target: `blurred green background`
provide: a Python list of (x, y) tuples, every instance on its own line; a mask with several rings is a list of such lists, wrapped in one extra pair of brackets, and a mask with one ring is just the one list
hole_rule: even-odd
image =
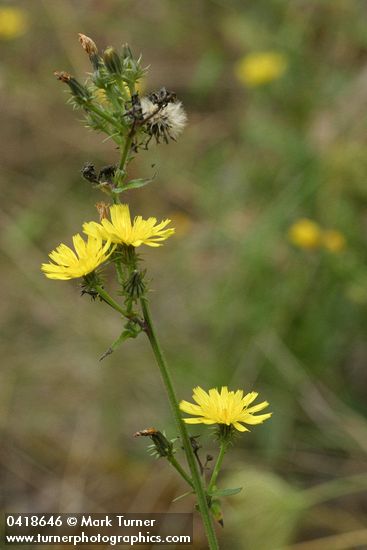
[[(76, 37), (79, 31), (91, 36), (101, 49), (127, 42), (151, 69), (143, 85), (147, 93), (163, 86), (175, 91), (187, 110), (189, 125), (177, 143), (150, 147), (131, 165), (131, 176), (145, 177), (158, 170), (154, 184), (126, 194), (133, 213), (173, 218), (178, 233), (159, 250), (144, 249), (144, 259), (152, 280), (151, 304), (181, 399), (190, 399), (193, 386), (229, 385), (231, 389), (255, 390), (272, 405), (273, 419), (240, 437), (226, 460), (221, 487), (244, 486), (242, 493), (223, 502), (225, 529), (217, 529), (224, 550), (319, 550), (367, 548), (367, 425), (366, 416), (367, 364), (366, 313), (367, 297), (366, 240), (366, 211), (367, 3), (363, 0), (209, 0), (177, 2), (170, 0), (27, 0), (0, 2), (1, 195), (2, 355), (0, 381), (0, 507), (7, 511), (113, 512), (192, 511), (193, 498), (171, 503), (186, 488), (163, 460), (155, 461), (146, 454), (146, 441), (132, 438), (135, 431), (154, 426), (173, 437), (175, 432), (151, 351), (143, 337), (129, 341), (101, 364), (98, 359), (120, 332), (120, 320), (113, 312), (81, 295), (77, 284), (48, 281), (39, 270), (49, 251), (81, 229), (81, 222), (96, 218), (94, 204), (103, 198), (81, 178), (80, 169), (87, 160), (102, 166), (117, 161), (117, 152), (78, 122), (82, 115), (66, 105), (67, 92), (51, 73), (65, 69), (82, 80), (91, 67)], [(326, 240), (289, 239), (289, 229), (305, 217), (315, 222), (319, 232), (338, 231), (340, 245), (328, 246)], [(207, 428), (199, 426), (191, 433), (200, 434), (204, 452), (216, 453)], [(196, 548), (205, 548), (199, 522), (195, 516)], [(251, 78), (246, 71), (251, 59), (260, 75)], [(255, 56), (259, 53), (268, 59), (269, 69)], [(274, 55), (282, 61), (277, 71)]]

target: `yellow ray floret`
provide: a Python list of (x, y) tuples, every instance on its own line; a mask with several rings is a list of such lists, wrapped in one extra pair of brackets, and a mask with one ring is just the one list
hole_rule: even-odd
[(65, 244), (61, 244), (53, 251), (49, 255), (52, 262), (42, 264), (41, 268), (47, 278), (54, 279), (65, 280), (82, 277), (90, 273), (107, 260), (113, 250), (111, 247), (111, 241), (107, 241), (104, 245), (100, 236), (89, 236), (86, 243), (79, 233), (73, 236), (73, 243), (75, 252)]
[(165, 240), (176, 231), (172, 228), (164, 229), (172, 221), (167, 219), (157, 224), (157, 218), (151, 217), (145, 220), (140, 216), (135, 217), (132, 223), (131, 220), (129, 206), (125, 204), (113, 205), (110, 208), (111, 221), (107, 219), (102, 219), (101, 223), (91, 222), (83, 224), (83, 230), (87, 235), (100, 237), (104, 240), (109, 240), (113, 243), (129, 245), (137, 247), (143, 244), (153, 247), (161, 246), (160, 242)]
[(185, 418), (184, 421), (189, 424), (220, 424), (231, 425), (240, 432), (249, 431), (243, 424), (253, 425), (262, 423), (267, 419), (271, 417), (272, 413), (269, 413), (255, 416), (256, 413), (266, 408), (270, 404), (265, 401), (249, 407), (257, 397), (259, 393), (253, 392), (243, 395), (243, 390), (229, 391), (225, 385), (220, 392), (216, 389), (210, 389), (208, 393), (199, 387), (194, 388), (192, 397), (196, 404), (190, 403), (186, 401), (181, 401), (180, 409), (184, 412), (195, 416), (192, 418)]

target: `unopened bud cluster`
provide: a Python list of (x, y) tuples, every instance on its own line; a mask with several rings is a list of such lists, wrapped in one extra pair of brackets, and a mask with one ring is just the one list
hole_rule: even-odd
[[(87, 179), (109, 194), (129, 188), (126, 178), (126, 166), (139, 149), (146, 149), (153, 138), (158, 143), (177, 139), (186, 124), (186, 115), (181, 103), (177, 100), (175, 92), (167, 91), (164, 87), (146, 97), (139, 97), (138, 84), (146, 72), (141, 63), (141, 57), (135, 58), (129, 46), (125, 44), (120, 51), (111, 46), (100, 52), (94, 41), (84, 34), (79, 34), (80, 44), (89, 57), (93, 70), (86, 83), (81, 83), (74, 76), (64, 71), (54, 73), (56, 77), (70, 87), (72, 105), (84, 110), (87, 125), (93, 129), (106, 134), (116, 143), (121, 152), (120, 163), (113, 167), (109, 179), (101, 181), (101, 174), (98, 175), (91, 169), (83, 174)], [(152, 180), (148, 179), (140, 183), (144, 185)], [(139, 186), (134, 182), (134, 187)]]

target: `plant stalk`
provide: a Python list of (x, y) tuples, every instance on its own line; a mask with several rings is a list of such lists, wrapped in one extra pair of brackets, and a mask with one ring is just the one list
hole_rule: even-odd
[(157, 362), (167, 393), (172, 411), (179, 431), (189, 467), (191, 473), (193, 486), (197, 497), (198, 505), (201, 515), (210, 550), (219, 550), (219, 548), (210, 512), (207, 498), (197, 466), (190, 439), (186, 426), (182, 418), (170, 373), (156, 334), (153, 324), (147, 299), (143, 296), (140, 301), (146, 327), (145, 331), (147, 335)]
[(170, 463), (177, 471), (186, 482), (194, 489), (194, 487), (193, 483), (191, 479), (183, 469), (177, 460), (172, 456), (171, 457), (167, 457), (167, 458)]
[(219, 454), (218, 455), (212, 474), (207, 490), (209, 494), (214, 488), (215, 487), (218, 475), (221, 469), (222, 463), (226, 452), (228, 447), (228, 443), (224, 441), (221, 441)]
[(129, 134), (127, 135), (123, 150), (121, 156), (119, 164), (119, 169), (121, 170), (125, 170), (128, 162), (128, 156), (133, 139), (133, 132), (130, 130)]
[(128, 317), (127, 312), (100, 286), (99, 285), (95, 285), (95, 289), (103, 300), (114, 309), (120, 313), (125, 317)]
[(104, 111), (100, 109), (95, 105), (91, 102), (90, 102), (86, 105), (86, 109), (91, 111), (93, 112), (102, 118), (116, 129), (118, 129), (117, 124), (116, 126), (116, 121), (114, 118)]

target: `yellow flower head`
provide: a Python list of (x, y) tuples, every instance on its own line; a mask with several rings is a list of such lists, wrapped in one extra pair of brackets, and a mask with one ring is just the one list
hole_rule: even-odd
[(194, 388), (193, 393), (193, 399), (197, 404), (193, 404), (186, 401), (181, 401), (179, 406), (182, 411), (196, 416), (193, 418), (185, 418), (184, 421), (189, 424), (223, 424), (228, 426), (232, 426), (240, 432), (249, 431), (242, 423), (252, 425), (259, 424), (271, 417), (272, 413), (269, 413), (255, 416), (254, 413), (261, 411), (268, 406), (268, 402), (265, 401), (253, 406), (249, 407), (257, 397), (259, 393), (253, 392), (249, 393), (244, 396), (242, 390), (230, 391), (225, 385), (220, 392), (216, 389), (210, 389), (208, 393), (199, 387)]
[(51, 279), (67, 280), (84, 276), (94, 271), (100, 265), (107, 260), (114, 249), (109, 250), (112, 242), (108, 241), (103, 245), (101, 236), (89, 236), (86, 243), (79, 234), (73, 236), (73, 241), (75, 252), (64, 244), (61, 244), (53, 251), (49, 255), (52, 262), (42, 264), (41, 268), (47, 277)]
[(93, 96), (96, 101), (102, 105), (106, 105), (108, 102), (108, 98), (107, 98), (105, 90), (96, 87), (93, 93)]
[(295, 245), (301, 248), (309, 249), (313, 249), (317, 248), (321, 244), (322, 234), (320, 227), (317, 223), (307, 218), (303, 218), (294, 223), (289, 229), (288, 234), (289, 240)]
[[(93, 91), (93, 96), (96, 101), (102, 105), (107, 105), (109, 101), (105, 90), (101, 88), (96, 87)], [(135, 90), (141, 94), (144, 90), (146, 86), (144, 82), (144, 81), (141, 80), (137, 82), (136, 81)], [(125, 91), (127, 95), (131, 96), (130, 90), (127, 84), (123, 84), (124, 91)]]
[(13, 7), (2, 7), (0, 10), (0, 39), (13, 39), (18, 37), (25, 33), (27, 29), (27, 18), (25, 13), (22, 9)]
[(322, 242), (325, 248), (330, 251), (336, 253), (342, 251), (346, 245), (346, 241), (344, 235), (338, 231), (334, 230), (325, 230), (322, 235)]
[(107, 219), (102, 219), (101, 223), (91, 222), (83, 224), (83, 230), (87, 235), (96, 237), (98, 236), (104, 240), (108, 240), (113, 243), (129, 245), (137, 247), (143, 244), (153, 247), (161, 246), (159, 242), (165, 240), (175, 232), (173, 228), (163, 229), (169, 224), (171, 220), (167, 219), (157, 224), (157, 218), (151, 217), (145, 220), (140, 216), (135, 217), (132, 223), (131, 221), (129, 205), (112, 205), (110, 208), (111, 222)]
[(287, 59), (282, 53), (268, 51), (270, 52), (256, 52), (248, 54), (238, 61), (235, 66), (235, 73), (239, 81), (248, 86), (254, 87), (259, 86), (280, 78), (285, 72), (287, 68)]

